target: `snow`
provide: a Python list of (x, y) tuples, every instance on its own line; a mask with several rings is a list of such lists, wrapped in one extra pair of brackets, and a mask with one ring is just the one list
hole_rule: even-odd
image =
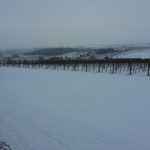
[(127, 51), (120, 53), (119, 54), (114, 56), (114, 58), (150, 58), (150, 49), (142, 49), (140, 50), (135, 50)]
[(32, 69), (0, 68), (0, 140), (9, 143), (13, 150), (100, 150), (98, 149), (107, 150), (150, 150), (150, 118), (149, 116), (150, 112), (149, 108), (150, 104), (149, 96), (150, 98), (150, 81), (148, 77), (105, 74), (62, 71), (55, 71), (43, 69)]

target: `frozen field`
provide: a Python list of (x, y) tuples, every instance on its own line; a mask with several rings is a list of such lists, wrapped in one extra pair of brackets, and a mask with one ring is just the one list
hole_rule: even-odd
[(35, 70), (29, 69), (0, 68), (0, 141), (6, 141), (12, 148), (12, 150), (150, 150), (150, 144), (150, 80), (148, 77), (120, 75), (101, 74), (93, 73), (55, 71), (40, 69)]

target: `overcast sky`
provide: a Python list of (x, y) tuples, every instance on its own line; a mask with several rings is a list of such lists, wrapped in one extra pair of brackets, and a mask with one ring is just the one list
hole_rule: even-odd
[(0, 48), (28, 48), (32, 47), (63, 46), (87, 46), (91, 45), (112, 44), (142, 43), (149, 42), (150, 36), (150, 21), (149, 17), (150, 13), (150, 0), (0, 0)]

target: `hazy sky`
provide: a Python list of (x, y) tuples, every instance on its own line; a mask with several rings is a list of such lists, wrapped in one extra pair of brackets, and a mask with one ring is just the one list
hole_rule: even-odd
[(150, 21), (149, 17), (150, 13), (150, 0), (0, 0), (0, 48), (19, 48), (36, 47), (59, 46), (86, 46), (91, 45), (112, 44), (140, 43), (145, 42), (149, 42), (150, 36)]

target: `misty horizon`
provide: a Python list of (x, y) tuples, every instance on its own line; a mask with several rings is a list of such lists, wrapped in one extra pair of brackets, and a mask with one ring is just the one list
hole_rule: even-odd
[(128, 0), (124, 1), (116, 0), (96, 0), (92, 1), (86, 0), (75, 0), (77, 1), (69, 0), (64, 0), (60, 1), (56, 0), (16, 0), (10, 1), (6, 0), (2, 0), (0, 3), (0, 49), (15, 49), (30, 48), (53, 47), (77, 47), (84, 46), (88, 47), (92, 46), (113, 45), (119, 44), (120, 45), (124, 45), (142, 43), (149, 43), (150, 33), (149, 9), (150, 2), (146, 0)]

